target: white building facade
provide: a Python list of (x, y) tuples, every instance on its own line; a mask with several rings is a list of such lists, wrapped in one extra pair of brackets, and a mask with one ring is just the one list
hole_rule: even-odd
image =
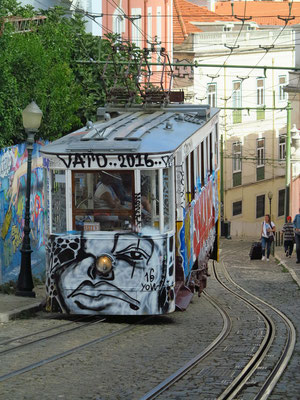
[[(231, 236), (244, 236), (259, 237), (262, 219), (266, 213), (270, 213), (279, 230), (283, 224), (285, 209), (285, 144), (288, 112), (287, 107), (287, 96), (283, 89), (288, 83), (288, 69), (294, 66), (294, 31), (284, 29), (279, 36), (279, 30), (258, 30), (250, 24), (242, 29), (236, 29), (235, 23), (225, 23), (216, 24), (214, 32), (210, 23), (208, 32), (191, 34), (187, 40), (174, 49), (174, 60), (185, 60), (198, 63), (199, 67), (195, 68), (189, 78), (184, 79), (176, 78), (175, 84), (178, 89), (182, 81), (186, 94), (193, 101), (221, 108), (219, 132), (224, 147), (221, 156), (223, 166), (221, 194), (223, 201), (223, 220), (231, 222)], [(255, 68), (264, 66), (273, 68)], [(219, 26), (223, 24), (223, 32)], [(208, 65), (219, 65), (213, 67)]]

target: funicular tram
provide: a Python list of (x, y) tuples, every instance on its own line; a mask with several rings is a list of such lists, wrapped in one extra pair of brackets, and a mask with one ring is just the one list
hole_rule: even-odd
[[(152, 89), (152, 83), (142, 93), (144, 99), (140, 105), (129, 100), (132, 92), (119, 95), (119, 102), (112, 102), (97, 111), (99, 120), (44, 146), (43, 150), (47, 172), (49, 213), (48, 222), (49, 227), (46, 270), (47, 310), (75, 314), (97, 314), (138, 315), (171, 313), (176, 307), (183, 310), (187, 307), (195, 290), (200, 293), (206, 285), (208, 258), (217, 258), (218, 248), (219, 194), (218, 110), (202, 105), (172, 103), (161, 83), (161, 90)], [(127, 67), (126, 75), (132, 82), (133, 76)]]
[(175, 311), (175, 304), (180, 308), (185, 309), (194, 289), (201, 291), (206, 282), (208, 258), (215, 254), (218, 231), (218, 112), (207, 107), (184, 104), (170, 104), (163, 107), (159, 106), (111, 106), (98, 110), (103, 120), (68, 135), (44, 147), (43, 152), (48, 164), (49, 200), (49, 232), (47, 256), (47, 303), (50, 310), (60, 310), (68, 313), (91, 314), (159, 314)]

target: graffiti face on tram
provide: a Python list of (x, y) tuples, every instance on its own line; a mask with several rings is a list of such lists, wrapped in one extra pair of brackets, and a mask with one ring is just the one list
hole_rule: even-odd
[(166, 260), (167, 242), (166, 238), (154, 242), (151, 238), (125, 233), (127, 234), (115, 234), (113, 239), (106, 239), (78, 237), (74, 238), (50, 237), (49, 247), (53, 247), (50, 252), (51, 276), (55, 284), (58, 301), (63, 310), (69, 313), (83, 313), (94, 314), (98, 313), (113, 314), (157, 313), (161, 307), (165, 308), (166, 297), (161, 294), (165, 289), (167, 266)]

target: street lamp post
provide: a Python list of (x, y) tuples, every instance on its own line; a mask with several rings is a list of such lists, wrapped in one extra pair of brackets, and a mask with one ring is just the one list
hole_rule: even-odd
[(23, 125), (27, 134), (27, 153), (28, 151), (27, 170), (26, 195), (25, 214), (24, 232), (21, 251), (21, 265), (17, 285), (16, 295), (18, 296), (35, 297), (35, 292), (31, 290), (34, 288), (31, 267), (31, 254), (32, 252), (30, 244), (30, 202), (31, 180), (31, 169), (32, 153), (35, 133), (38, 132), (43, 114), (35, 102), (31, 102), (22, 112), (23, 121)]
[(273, 195), (274, 194), (270, 191), (269, 193), (268, 191), (269, 206), (269, 211), (270, 217), (272, 220), (272, 211), (271, 206)]

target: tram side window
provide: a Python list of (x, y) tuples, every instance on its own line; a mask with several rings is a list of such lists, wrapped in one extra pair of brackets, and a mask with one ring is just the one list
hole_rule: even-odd
[(190, 188), (191, 194), (191, 199), (193, 200), (195, 197), (195, 176), (194, 159), (194, 151), (192, 151), (190, 155), (190, 168), (191, 184)]
[(159, 231), (159, 198), (158, 175), (158, 170), (142, 170), (141, 173), (141, 218), (142, 228), (151, 228)]
[(196, 181), (195, 176), (195, 171), (194, 162), (195, 154), (193, 150), (186, 158), (185, 161), (185, 173), (186, 177), (185, 184), (186, 202), (188, 203), (192, 201), (195, 197), (195, 185)]
[(66, 192), (65, 175), (65, 171), (61, 170), (51, 170), (51, 192), (52, 210), (51, 214), (52, 216), (51, 220), (52, 226), (52, 233), (65, 232), (66, 230)]
[(93, 171), (89, 172), (79, 171), (73, 172), (73, 221), (74, 229), (78, 230), (93, 231), (99, 231), (124, 230), (131, 229), (133, 220), (133, 171)]

